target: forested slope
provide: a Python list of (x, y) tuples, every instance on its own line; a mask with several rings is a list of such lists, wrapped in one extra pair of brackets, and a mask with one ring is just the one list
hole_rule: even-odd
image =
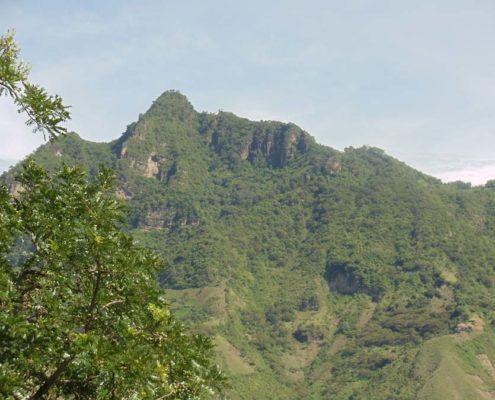
[[(316, 143), (312, 137), (296, 125), (270, 121), (253, 122), (225, 112), (214, 114), (196, 112), (186, 98), (178, 92), (166, 92), (118, 139), (110, 143), (89, 143), (72, 134), (40, 148), (32, 157), (50, 168), (60, 162), (83, 164), (93, 174), (101, 163), (117, 169), (119, 180), (116, 195), (128, 205), (133, 234), (146, 245), (162, 253), (166, 261), (160, 278), (178, 315), (198, 331), (215, 336), (219, 361), (231, 376), (232, 387), (228, 397), (235, 399), (412, 399), (495, 398), (495, 346), (495, 190), (490, 186), (473, 188), (463, 183), (444, 184), (415, 170), (375, 148), (365, 147), (340, 152)], [(15, 191), (15, 169), (3, 177)]]

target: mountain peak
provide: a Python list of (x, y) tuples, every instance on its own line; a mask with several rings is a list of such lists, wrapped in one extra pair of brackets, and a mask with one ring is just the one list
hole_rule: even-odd
[(197, 114), (194, 108), (185, 95), (175, 90), (168, 90), (161, 94), (154, 102), (146, 114), (149, 115), (155, 115), (159, 114), (167, 118), (178, 119), (183, 121), (189, 119), (193, 114)]
[(189, 101), (185, 95), (180, 92), (181, 91), (170, 89), (172, 90), (166, 90), (154, 101), (157, 102), (172, 100), (176, 102), (181, 101), (189, 103)]

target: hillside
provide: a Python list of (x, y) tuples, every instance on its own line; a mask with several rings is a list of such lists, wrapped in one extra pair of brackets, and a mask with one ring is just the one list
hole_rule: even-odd
[[(117, 196), (129, 206), (129, 221), (136, 239), (161, 253), (166, 261), (160, 279), (178, 316), (196, 330), (215, 337), (219, 361), (231, 377), (232, 389), (227, 396), (233, 399), (495, 399), (495, 263), (495, 191), (491, 186), (474, 188), (462, 183), (444, 184), (413, 169), (376, 148), (347, 148), (343, 153), (319, 144), (297, 125), (271, 121), (253, 122), (226, 112), (199, 114), (179, 92), (165, 92), (121, 137), (110, 143), (90, 143), (73, 134), (37, 149), (34, 158), (50, 168), (61, 162), (81, 164), (93, 174), (101, 163), (118, 170)], [(14, 191), (16, 167), (2, 177)]]

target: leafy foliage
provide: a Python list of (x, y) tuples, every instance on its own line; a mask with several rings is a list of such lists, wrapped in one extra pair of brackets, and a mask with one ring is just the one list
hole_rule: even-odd
[(28, 79), (29, 71), (29, 66), (25, 63), (19, 60), (19, 47), (15, 41), (13, 30), (9, 32), (0, 37), (0, 95), (6, 95), (12, 98), (14, 102), (18, 107), (18, 111), (27, 114), (28, 118), (26, 122), (27, 126), (32, 126), (34, 131), (40, 131), (50, 139), (66, 133), (66, 128), (61, 125), (70, 118), (68, 107), (63, 104), (61, 97), (57, 95), (53, 96), (49, 95), (41, 86), (30, 83)]
[(1, 203), (2, 220), (2, 295), (0, 306), (0, 361), (1, 377), (0, 392), (3, 398), (55, 398), (72, 396), (85, 399), (170, 397), (187, 399), (200, 398), (225, 383), (223, 376), (211, 363), (209, 356), (212, 345), (208, 338), (187, 334), (183, 327), (172, 315), (157, 284), (156, 272), (161, 263), (154, 255), (135, 244), (132, 238), (120, 229), (123, 218), (122, 208), (112, 196), (113, 176), (109, 170), (102, 169), (93, 182), (88, 183), (84, 172), (77, 168), (64, 167), (52, 178), (32, 161), (28, 161), (18, 179), (23, 189), (17, 199), (11, 199), (3, 189)]

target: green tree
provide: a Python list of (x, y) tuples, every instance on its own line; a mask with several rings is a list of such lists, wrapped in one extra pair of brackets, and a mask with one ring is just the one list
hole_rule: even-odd
[(184, 328), (171, 314), (157, 284), (156, 273), (161, 264), (157, 257), (134, 243), (132, 238), (120, 229), (124, 214), (112, 194), (113, 173), (103, 169), (94, 183), (88, 183), (84, 172), (77, 168), (64, 167), (52, 178), (32, 161), (28, 161), (18, 179), (24, 189), (14, 202), (3, 188), (1, 198), (2, 236), (1, 260), (2, 266), (0, 314), (0, 393), (3, 398), (27, 398), (32, 399), (68, 397), (87, 399), (125, 398), (152, 399), (169, 397), (182, 399), (201, 398), (211, 391), (220, 388), (225, 380), (211, 361), (211, 342), (208, 338), (187, 334)]
[[(157, 257), (135, 243), (132, 237), (122, 231), (125, 213), (113, 196), (114, 173), (103, 168), (91, 183), (82, 169), (65, 166), (52, 176), (29, 159), (17, 179), (22, 188), (17, 196), (10, 194), (5, 186), (0, 187), (0, 397), (7, 399), (52, 399), (61, 398), (88, 399), (199, 399), (222, 389), (226, 379), (211, 361), (212, 341), (208, 338), (189, 334), (170, 312), (157, 283), (157, 270), (163, 264)], [(44, 90), (28, 84), (26, 67), (17, 61), (18, 49), (10, 33), (0, 39), (0, 87), (30, 116), (30, 123), (53, 138), (66, 131), (60, 124), (69, 116), (60, 98), (48, 96)]]

